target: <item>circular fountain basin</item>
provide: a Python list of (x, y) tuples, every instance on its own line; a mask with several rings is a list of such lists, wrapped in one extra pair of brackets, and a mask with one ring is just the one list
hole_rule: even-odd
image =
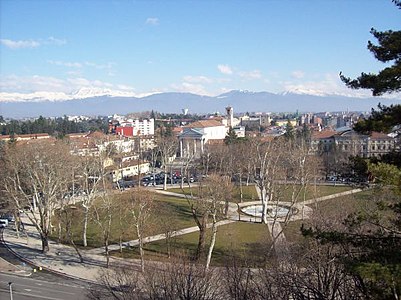
[[(291, 213), (290, 208), (287, 207), (282, 205), (273, 205), (271, 204), (267, 206), (267, 211), (268, 217), (284, 217)], [(260, 203), (255, 205), (251, 205), (241, 208), (241, 211), (246, 214), (249, 215), (257, 217), (261, 217), (262, 215), (263, 207)]]

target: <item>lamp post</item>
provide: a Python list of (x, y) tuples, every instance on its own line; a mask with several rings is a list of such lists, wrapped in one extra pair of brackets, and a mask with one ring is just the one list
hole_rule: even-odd
[(9, 287), (10, 295), (10, 300), (13, 300), (12, 286), (12, 282), (10, 282), (8, 283)]

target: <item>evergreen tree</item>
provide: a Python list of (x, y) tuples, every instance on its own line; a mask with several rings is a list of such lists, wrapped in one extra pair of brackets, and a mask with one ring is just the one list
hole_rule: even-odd
[(354, 130), (358, 132), (368, 134), (373, 131), (384, 132), (389, 133), (393, 128), (393, 127), (401, 124), (401, 105), (394, 105), (386, 106), (379, 104), (379, 110), (372, 109), (371, 115), (368, 119), (364, 119), (359, 121), (354, 126)]
[[(392, 63), (392, 65), (382, 70), (377, 74), (371, 73), (362, 73), (358, 78), (354, 79), (344, 76), (340, 71), (340, 79), (349, 87), (355, 89), (371, 89), (373, 96), (377, 96), (388, 93), (401, 91), (401, 30), (395, 31), (390, 30), (386, 31), (378, 31), (372, 27), (371, 34), (378, 40), (378, 46), (369, 41), (367, 47), (374, 55), (377, 60), (384, 63)], [(400, 8), (401, 8), (401, 1), (392, 1)]]
[(295, 129), (293, 125), (291, 123), (289, 119), (286, 125), (286, 131), (284, 135), (287, 139), (293, 139), (295, 136)]
[(232, 129), (231, 125), (228, 131), (224, 140), (225, 144), (228, 145), (235, 143), (238, 141), (238, 137), (233, 128)]
[[(318, 227), (306, 229), (301, 229), (304, 235), (314, 236), (320, 242), (341, 245), (348, 253), (340, 261), (347, 272), (357, 280), (360, 291), (367, 299), (401, 299), (401, 293), (401, 193), (401, 169), (397, 163), (398, 159), (386, 158), (391, 163), (381, 162), (368, 164), (368, 171), (375, 179), (376, 184), (372, 199), (376, 205), (376, 209), (370, 212), (366, 210), (349, 215), (344, 222), (345, 230), (330, 230)], [(377, 74), (369, 74), (363, 73), (356, 79), (347, 78), (340, 73), (340, 77), (348, 87), (370, 89), (375, 97), (386, 93), (397, 92), (401, 90), (401, 31), (391, 31), (379, 32), (372, 28), (371, 32), (378, 41), (379, 47), (368, 42), (368, 48), (380, 62), (393, 62), (392, 66), (384, 69)], [(388, 132), (393, 126), (401, 124), (401, 104), (388, 107), (379, 106), (379, 111), (372, 111), (372, 116), (356, 125), (355, 129), (361, 132), (381, 131)], [(354, 167), (360, 168), (361, 173), (365, 173), (366, 169), (363, 161), (356, 159)], [(401, 1), (393, 1), (400, 9)]]

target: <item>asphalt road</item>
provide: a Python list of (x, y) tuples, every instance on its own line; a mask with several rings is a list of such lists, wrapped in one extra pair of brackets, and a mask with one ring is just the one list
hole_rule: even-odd
[[(6, 273), (0, 273), (0, 299), (10, 299), (9, 282), (12, 282), (13, 300), (38, 299), (52, 299), (57, 300), (61, 299), (66, 300), (77, 300), (88, 299), (86, 296), (89, 286), (87, 282), (72, 279), (45, 271), (39, 271), (28, 277)], [(0, 242), (0, 257), (10, 263), (21, 267), (26, 270), (30, 270), (30, 266), (23, 263), (20, 259), (16, 257)]]
[(25, 277), (2, 273), (0, 276), (0, 299), (10, 299), (10, 295), (9, 282), (12, 282), (12, 292), (14, 300), (42, 299), (63, 300), (79, 300), (88, 299), (86, 295), (87, 291), (86, 286), (73, 284), (66, 282), (51, 282), (47, 280), (35, 278)]

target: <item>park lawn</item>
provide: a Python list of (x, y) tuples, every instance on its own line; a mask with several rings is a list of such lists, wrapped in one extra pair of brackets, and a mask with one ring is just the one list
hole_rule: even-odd
[(291, 221), (287, 224), (282, 226), (283, 230), (283, 233), (287, 241), (291, 244), (299, 243), (303, 241), (305, 239), (304, 238), (301, 232), (301, 226), (306, 222), (302, 220), (297, 220), (295, 221)]
[[(306, 187), (306, 189), (302, 189), (298, 196), (297, 201), (302, 201), (304, 197), (305, 192), (305, 200), (309, 200), (312, 199), (326, 196), (347, 191), (351, 190), (352, 188), (348, 186), (319, 185), (313, 186), (315, 185), (311, 185)], [(279, 197), (279, 201), (291, 201), (293, 190), (297, 191), (300, 186), (295, 186), (288, 184), (282, 184), (278, 186), (276, 193), (276, 197)]]
[[(309, 206), (314, 209), (312, 218), (314, 217), (325, 220), (333, 220), (333, 222), (340, 222), (346, 218), (350, 214), (358, 211), (362, 211), (374, 208), (374, 203), (370, 200), (372, 196), (372, 190), (367, 190), (350, 195), (342, 196), (337, 198), (320, 201), (315, 204), (310, 204)], [(289, 222), (286, 226), (283, 227), (283, 232), (288, 242), (293, 243), (297, 243), (302, 242), (304, 238), (301, 233), (301, 227), (303, 223), (307, 227), (311, 225), (311, 219), (306, 219), (304, 220), (298, 220)]]
[[(306, 200), (325, 196), (351, 190), (352, 189), (350, 186), (328, 185), (318, 185), (316, 186), (308, 186), (306, 189), (306, 193), (305, 198)], [(277, 189), (276, 196), (279, 197), (280, 201), (290, 201), (292, 193), (293, 186), (288, 184), (281, 184), (277, 185)], [(246, 186), (246, 185), (242, 187), (243, 193), (243, 202), (251, 201), (255, 201), (260, 200), (254, 184)], [(190, 189), (189, 187), (168, 189), (168, 191), (180, 194), (191, 195), (191, 189), (192, 191), (192, 195), (196, 197), (198, 194), (198, 189), (196, 185)], [(240, 190), (239, 186), (234, 186), (234, 194), (233, 196), (234, 202), (240, 202)], [(303, 200), (303, 190), (299, 196), (299, 200)]]
[(358, 193), (339, 197), (318, 202), (315, 204), (311, 204), (310, 207), (314, 209), (315, 213), (328, 217), (335, 215), (341, 214), (345, 217), (349, 214), (357, 211), (364, 210), (370, 208), (375, 204), (371, 201), (373, 190), (365, 190)]
[[(259, 199), (256, 189), (254, 185), (247, 185), (249, 186), (244, 185), (242, 188), (243, 196), (243, 201), (255, 201)], [(192, 196), (197, 197), (199, 193), (198, 186), (193, 186), (190, 188), (186, 186), (181, 189), (182, 188), (174, 188), (168, 189), (169, 192), (173, 192), (179, 194), (187, 195), (190, 196), (192, 190)], [(239, 202), (241, 197), (240, 196), (240, 190), (239, 186), (235, 186), (234, 189), (233, 198), (235, 202)]]
[[(266, 225), (258, 223), (238, 222), (224, 225), (219, 227), (212, 257), (212, 265), (217, 266), (223, 266), (231, 256), (235, 255), (237, 260), (245, 265), (258, 266), (262, 265), (266, 258), (271, 245), (271, 240), (269, 232)], [(196, 251), (199, 235), (199, 231), (171, 238), (171, 253), (175, 253), (181, 256), (183, 253), (188, 257), (193, 257)], [(156, 241), (145, 245), (145, 259), (150, 260), (167, 260), (167, 245), (166, 240)], [(114, 255), (126, 258), (139, 258), (139, 249), (136, 247), (130, 250), (124, 249), (122, 254), (117, 251), (113, 252)], [(208, 250), (210, 238), (210, 231), (208, 231), (206, 251)]]
[[(168, 225), (168, 230), (176, 230), (194, 226), (197, 224), (194, 221), (188, 204), (185, 199), (157, 194), (155, 192), (154, 197), (155, 206), (153, 209), (153, 213), (148, 222), (150, 225), (146, 232), (148, 236), (165, 232)], [(123, 209), (120, 211), (114, 211), (113, 214), (109, 244), (119, 243), (120, 235), (122, 236), (122, 241), (129, 241), (137, 238), (137, 236), (132, 223), (128, 222), (132, 217), (131, 212)], [(71, 231), (74, 237), (74, 242), (79, 246), (83, 245), (82, 239), (83, 225), (83, 209), (78, 203), (70, 212), (70, 218), (74, 220), (71, 224)], [(88, 247), (99, 247), (103, 246), (102, 241), (102, 235), (100, 226), (95, 222), (93, 218), (90, 218), (88, 223), (87, 236)], [(51, 236), (52, 239), (57, 240), (58, 236), (57, 226), (56, 225)], [(117, 196), (115, 201), (119, 201), (120, 197), (128, 197), (130, 190)], [(52, 223), (57, 225), (59, 219), (56, 215), (53, 219)]]

